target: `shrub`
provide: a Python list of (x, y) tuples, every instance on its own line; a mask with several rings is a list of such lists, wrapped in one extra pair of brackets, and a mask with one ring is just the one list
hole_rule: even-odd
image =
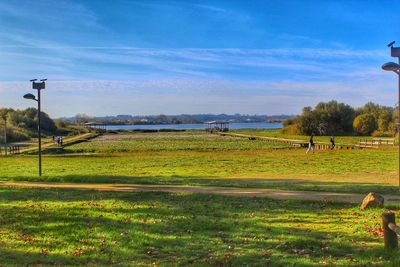
[(370, 114), (364, 114), (357, 116), (354, 120), (353, 125), (354, 131), (359, 135), (370, 135), (376, 128), (376, 122), (374, 116)]
[(301, 134), (300, 129), (299, 130), (298, 124), (291, 124), (293, 125), (288, 125), (283, 128), (282, 128), (281, 132), (284, 134), (293, 135), (299, 135)]
[(384, 136), (384, 134), (378, 130), (374, 130), (371, 135), (374, 137), (380, 137)]
[(285, 134), (294, 135), (300, 135), (301, 133), (299, 126), (298, 119), (296, 118), (289, 118), (291, 119), (286, 119), (283, 123), (283, 127), (281, 131), (281, 133)]

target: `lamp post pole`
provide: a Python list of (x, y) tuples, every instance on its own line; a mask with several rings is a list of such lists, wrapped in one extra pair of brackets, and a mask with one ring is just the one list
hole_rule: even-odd
[[(400, 76), (397, 72), (398, 87), (397, 88), (397, 128), (396, 126), (397, 135), (398, 139), (397, 144), (399, 151), (399, 187), (400, 189)], [(400, 54), (398, 58), (400, 65)], [(393, 47), (390, 48), (393, 50)], [(398, 48), (397, 46), (396, 48)], [(392, 53), (393, 55), (393, 52)]]
[(382, 65), (382, 69), (388, 71), (392, 71), (396, 73), (398, 77), (398, 99), (397, 104), (398, 118), (397, 123), (396, 132), (398, 136), (398, 169), (399, 167), (398, 174), (398, 178), (399, 188), (400, 186), (400, 47), (395, 47), (393, 46), (395, 42), (394, 41), (390, 43), (389, 42), (388, 47), (390, 47), (392, 57), (397, 57), (399, 63), (389, 62), (386, 63)]
[(34, 95), (28, 94), (24, 95), (24, 98), (32, 100), (37, 101), (38, 107), (37, 106), (38, 126), (38, 148), (39, 168), (39, 176), (43, 175), (42, 174), (42, 160), (41, 139), (41, 90), (46, 88), (45, 87), (45, 81), (48, 79), (43, 79), (39, 81), (41, 82), (37, 82), (36, 83), (37, 79), (30, 80), (32, 83), (32, 89), (36, 89), (38, 93), (36, 99)]
[[(38, 113), (38, 148), (39, 166), (39, 176), (43, 175), (42, 174), (42, 159), (41, 142), (41, 89), (38, 89), (38, 99), (37, 104), (38, 102), (38, 109), (37, 107)], [(43, 83), (44, 85), (44, 82)]]
[(2, 116), (4, 123), (4, 144), (5, 152), (5, 156), (7, 156), (7, 128), (6, 128), (7, 126), (6, 121), (7, 123), (7, 119), (6, 115), (4, 115)]

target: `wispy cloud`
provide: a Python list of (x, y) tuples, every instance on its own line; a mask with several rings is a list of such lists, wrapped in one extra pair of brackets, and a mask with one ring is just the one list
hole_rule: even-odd
[[(76, 66), (81, 67), (82, 74), (79, 78), (83, 78), (86, 73), (84, 69), (95, 69), (100, 77), (104, 72), (111, 78), (119, 79), (118, 68), (114, 68), (118, 65), (131, 66), (131, 73), (143, 74), (143, 66), (150, 76), (158, 70), (163, 76), (184, 74), (195, 77), (208, 76), (214, 77), (234, 76), (239, 69), (248, 71), (249, 78), (252, 78), (251, 71), (256, 76), (262, 73), (268, 75), (269, 70), (274, 73), (278, 71), (290, 71), (294, 74), (308, 72), (310, 76), (317, 73), (348, 76), (348, 73), (356, 72), (370, 66), (364, 64), (368, 61), (374, 63), (380, 59), (385, 57), (386, 51), (382, 50), (318, 49), (295, 48), (291, 49), (194, 49), (190, 48), (182, 49), (158, 49), (127, 47), (90, 47), (58, 45), (51, 42), (37, 41), (29, 39), (24, 39), (25, 44), (24, 49), (18, 49), (3, 47), (3, 52), (0, 57), (6, 65), (23, 64), (27, 67), (31, 66), (32, 72), (37, 68), (36, 63), (40, 59), (42, 65), (49, 68), (53, 66), (59, 68), (65, 73), (73, 73)], [(12, 78), (17, 73), (25, 74), (16, 69), (9, 69), (8, 73), (4, 71), (0, 79), (7, 79), (7, 74)], [(55, 78), (60, 73), (54, 73)], [(111, 69), (110, 64), (115, 64)]]
[[(20, 0), (17, 5), (14, 1), (0, 1), (0, 106), (23, 107), (32, 103), (21, 102), (21, 97), (30, 87), (28, 80), (35, 77), (50, 79), (45, 94), (45, 106), (53, 116), (70, 115), (80, 112), (95, 114), (133, 113), (138, 114), (191, 112), (298, 113), (302, 106), (333, 98), (356, 106), (367, 101), (372, 101), (393, 106), (395, 77), (380, 71), (380, 64), (388, 60), (388, 51), (350, 43), (343, 43), (351, 34), (331, 37), (332, 27), (329, 35), (316, 29), (313, 35), (308, 20), (299, 25), (297, 18), (280, 21), (282, 11), (293, 7), (284, 5), (277, 9), (271, 8), (267, 14), (241, 3), (217, 2), (210, 4), (187, 1), (131, 1), (111, 3), (100, 1), (58, 1), (52, 0), (36, 1)], [(315, 13), (324, 28), (324, 16)], [(295, 15), (304, 16), (291, 8)]]
[[(2, 12), (1, 17), (6, 18), (10, 17), (39, 25), (45, 26), (47, 27), (63, 25), (65, 30), (73, 28), (79, 28), (82, 30), (83, 28), (92, 29), (96, 28), (99, 29), (104, 29), (102, 25), (98, 23), (98, 19), (94, 12), (87, 8), (83, 5), (73, 1), (59, 0), (55, 1), (49, 0), (36, 1), (34, 2), (27, 0), (20, 0), (17, 5), (14, 1), (1, 1), (0, 6)], [(7, 20), (3, 20), (4, 24)]]

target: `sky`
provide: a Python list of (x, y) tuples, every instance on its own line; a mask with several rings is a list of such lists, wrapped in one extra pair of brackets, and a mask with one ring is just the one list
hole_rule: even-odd
[(0, 107), (23, 109), (36, 104), (21, 97), (26, 93), (34, 93), (29, 80), (47, 78), (46, 88), (42, 93), (42, 109), (53, 117), (73, 116), (79, 113), (95, 116), (126, 114), (134, 115), (219, 113), (264, 114), (268, 115), (287, 114), (299, 114), (304, 106), (314, 106), (319, 102), (333, 99), (358, 107), (370, 101), (387, 106), (395, 106), (397, 101), (397, 78), (395, 74), (382, 71), (380, 66), (387, 61), (395, 61), (386, 45), (396, 39), (400, 47), (400, 1), (377, 0), (361, 1), (352, 0), (318, 1), (263, 1), (229, 0), (225, 1), (115, 0), (78, 1), (50, 0), (27, 1), (19, 0), (0, 0)]

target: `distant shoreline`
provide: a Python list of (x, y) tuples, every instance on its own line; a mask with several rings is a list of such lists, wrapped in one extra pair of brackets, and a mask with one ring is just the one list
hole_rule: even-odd
[[(194, 123), (192, 124), (142, 124), (130, 125), (122, 124), (118, 125), (110, 124), (106, 124), (105, 127), (108, 130), (148, 130), (146, 129), (153, 130), (169, 129), (180, 130), (205, 130), (205, 123)], [(229, 128), (232, 129), (280, 129), (284, 125), (280, 122), (247, 122), (245, 123), (229, 123)]]

